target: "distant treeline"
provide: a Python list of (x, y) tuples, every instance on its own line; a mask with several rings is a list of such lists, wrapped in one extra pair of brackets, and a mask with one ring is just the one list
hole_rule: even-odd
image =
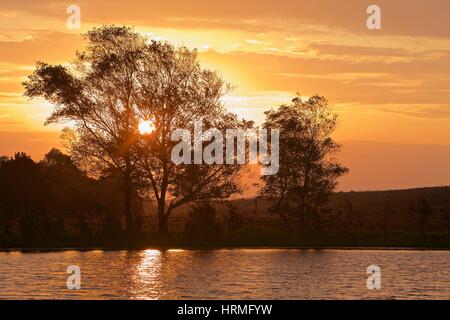
[[(69, 157), (58, 150), (52, 149), (43, 160), (37, 163), (24, 153), (16, 153), (14, 157), (10, 158), (4, 156), (0, 158), (0, 243), (4, 246), (23, 243), (30, 244), (51, 241), (55, 242), (62, 241), (69, 243), (91, 242), (95, 239), (114, 239), (121, 231), (121, 217), (123, 213), (123, 193), (120, 183), (114, 173), (105, 176), (100, 179), (89, 178), (75, 166)], [(135, 212), (139, 210), (139, 202), (135, 199)]]
[[(194, 204), (178, 210), (171, 221), (171, 232), (181, 235), (185, 242), (202, 244), (214, 242), (237, 245), (334, 246), (379, 246), (450, 247), (450, 187), (431, 187), (405, 190), (372, 191), (362, 192), (340, 192), (332, 194), (328, 202), (317, 210), (306, 210), (303, 232), (299, 234), (296, 227), (299, 222), (298, 212), (291, 210), (285, 211), (282, 217), (274, 209), (275, 200), (261, 197), (228, 201), (217, 201)], [(153, 230), (157, 211), (154, 205), (146, 203), (144, 225), (147, 230)]]

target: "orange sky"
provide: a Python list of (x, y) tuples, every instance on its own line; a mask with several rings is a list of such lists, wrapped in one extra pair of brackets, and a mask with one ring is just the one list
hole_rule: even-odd
[[(306, 96), (316, 93), (326, 96), (343, 121), (334, 137), (345, 146), (340, 158), (351, 169), (350, 174), (341, 180), (340, 190), (357, 190), (412, 187), (450, 184), (450, 31), (450, 0), (421, 1), (299, 0), (256, 1), (216, 0), (117, 1), (99, 0), (50, 1), (0, 0), (0, 154), (10, 155), (17, 150), (26, 151), (38, 160), (52, 146), (59, 146), (58, 126), (43, 127), (42, 123), (51, 111), (51, 105), (43, 101), (28, 101), (22, 97), (23, 90), (21, 83), (32, 70), (37, 59), (51, 63), (66, 63), (74, 57), (74, 51), (82, 47), (81, 33), (101, 24), (131, 25), (152, 38), (184, 44), (200, 50), (202, 63), (221, 72), (226, 79), (238, 87), (224, 99), (229, 109), (248, 119), (263, 120), (263, 111), (289, 101), (297, 91)], [(366, 28), (367, 6), (374, 3), (381, 7), (383, 29), (371, 31)], [(75, 4), (81, 8), (81, 30), (67, 30), (67, 6)]]

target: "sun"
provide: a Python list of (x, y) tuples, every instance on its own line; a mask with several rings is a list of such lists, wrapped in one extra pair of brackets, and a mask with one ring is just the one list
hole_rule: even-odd
[(150, 134), (155, 130), (155, 126), (153, 122), (149, 120), (143, 120), (139, 122), (138, 129), (141, 135), (142, 134)]

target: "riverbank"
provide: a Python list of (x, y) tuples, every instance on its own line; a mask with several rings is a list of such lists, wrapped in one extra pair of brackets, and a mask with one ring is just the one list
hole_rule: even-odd
[(157, 239), (156, 235), (151, 235), (132, 238), (121, 237), (111, 240), (71, 241), (44, 240), (38, 241), (34, 240), (0, 244), (0, 251), (48, 251), (71, 250), (139, 250), (152, 248), (164, 250), (175, 249), (197, 250), (226, 249), (240, 249), (244, 248), (255, 249), (297, 249), (308, 250), (313, 249), (322, 250), (329, 249), (356, 250), (360, 249), (373, 250), (385, 249), (394, 250), (450, 250), (450, 234), (444, 234), (428, 233), (424, 234), (412, 233), (375, 233), (315, 236), (300, 238), (296, 235), (287, 233), (253, 233), (227, 239), (192, 241), (184, 239), (182, 235), (176, 234), (165, 240)]

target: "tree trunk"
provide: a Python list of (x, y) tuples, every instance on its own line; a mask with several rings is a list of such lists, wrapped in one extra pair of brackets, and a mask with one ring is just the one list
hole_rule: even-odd
[(277, 210), (279, 215), (280, 216), (285, 227), (290, 231), (294, 230), (293, 229), (284, 211), (286, 208), (286, 206), (283, 206), (283, 201), (281, 198), (278, 202), (277, 206)]
[(169, 234), (168, 225), (168, 217), (165, 212), (165, 201), (159, 201), (158, 204), (158, 226), (157, 233), (160, 238), (167, 238)]
[(129, 235), (133, 232), (133, 221), (131, 209), (131, 201), (132, 193), (130, 173), (126, 173), (124, 179), (124, 211), (126, 219), (126, 230)]
[(299, 214), (299, 225), (298, 230), (301, 237), (304, 237), (306, 232), (305, 210), (306, 209), (305, 200), (306, 200), (304, 195), (302, 195), (301, 200)]
[(307, 191), (309, 188), (309, 173), (310, 169), (308, 164), (305, 169), (305, 175), (303, 183), (303, 186), (301, 190), (301, 194), (299, 216), (299, 232), (301, 237), (305, 237), (306, 233), (306, 221), (305, 217), (306, 205)]

